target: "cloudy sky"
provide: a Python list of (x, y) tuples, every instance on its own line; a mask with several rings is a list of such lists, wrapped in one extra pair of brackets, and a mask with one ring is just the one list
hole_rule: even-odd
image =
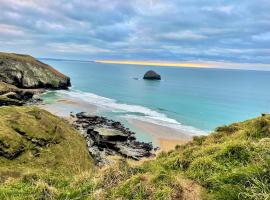
[(169, 60), (173, 61), (188, 60), (207, 60), (258, 63), (270, 63), (270, 0), (264, 0), (45, 0), (0, 0), (0, 51), (5, 51), (31, 54), (37, 57), (63, 58), (91, 60), (98, 59), (121, 59), (144, 60)]

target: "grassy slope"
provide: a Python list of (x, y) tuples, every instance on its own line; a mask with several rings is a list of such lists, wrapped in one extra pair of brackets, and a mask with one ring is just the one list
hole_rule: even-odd
[(11, 59), (24, 63), (30, 63), (34, 65), (42, 67), (47, 69), (53, 73), (61, 77), (65, 77), (65, 75), (64, 75), (50, 66), (39, 61), (33, 57), (29, 55), (27, 55), (11, 53), (0, 52), (0, 59)]
[(5, 83), (0, 81), (0, 95), (1, 95), (8, 92), (13, 92), (18, 91), (18, 88), (15, 86)]
[[(72, 128), (59, 119), (44, 111), (27, 107), (21, 108), (0, 108), (1, 130), (16, 130), (20, 132), (26, 132), (35, 138), (41, 136), (49, 141), (60, 141), (41, 149), (38, 157), (35, 156), (36, 152), (29, 142), (24, 141), (27, 148), (24, 154), (13, 160), (0, 158), (2, 183), (0, 187), (0, 198), (11, 199), (222, 199), (226, 200), (235, 199), (270, 199), (270, 119), (269, 115), (219, 128), (209, 136), (195, 137), (193, 141), (168, 153), (161, 153), (157, 159), (149, 160), (139, 164), (130, 163), (125, 160), (121, 160), (115, 166), (95, 171), (91, 164), (91, 160), (87, 159), (87, 155), (84, 142)], [(16, 139), (9, 146), (16, 149)], [(57, 125), (61, 129), (54, 129)], [(60, 131), (58, 135), (55, 130)]]
[(21, 102), (15, 99), (8, 98), (8, 97), (4, 95), (11, 92), (16, 92), (20, 90), (15, 86), (5, 83), (0, 81), (0, 105), (2, 101), (3, 102), (12, 104), (12, 103), (14, 104), (19, 103)]
[(270, 116), (266, 115), (258, 118), (239, 123), (217, 128), (215, 132), (208, 136), (196, 137), (191, 142), (186, 145), (177, 147), (175, 151), (160, 154), (156, 160), (146, 162), (142, 165), (138, 167), (130, 167), (128, 171), (133, 171), (132, 175), (128, 175), (121, 181), (107, 190), (108, 197), (113, 196), (114, 198), (121, 197), (125, 199), (132, 199), (134, 193), (140, 196), (136, 199), (171, 199), (178, 191), (178, 195), (184, 197), (186, 188), (181, 181), (181, 177), (186, 177), (200, 184), (203, 188), (201, 198), (208, 199), (222, 199), (226, 200), (237, 199), (253, 199), (270, 200)]
[[(91, 159), (86, 149), (86, 145), (84, 139), (72, 128), (64, 121), (43, 110), (33, 107), (0, 107), (0, 154), (5, 155), (0, 157), (0, 199), (34, 199), (43, 198), (52, 194), (57, 195), (58, 191), (54, 187), (50, 186), (52, 183), (62, 188), (61, 195), (66, 196), (71, 195), (72, 191), (69, 188), (69, 179), (73, 179), (77, 175), (87, 170), (89, 174), (93, 168)], [(20, 156), (14, 157), (14, 152), (23, 149)]]

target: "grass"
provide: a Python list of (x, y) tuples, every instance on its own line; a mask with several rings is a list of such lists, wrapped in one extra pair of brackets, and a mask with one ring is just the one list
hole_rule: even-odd
[(19, 90), (16, 86), (6, 83), (0, 81), (0, 95), (10, 92), (14, 92)]
[(46, 64), (39, 61), (33, 57), (29, 55), (27, 55), (11, 53), (0, 52), (0, 61), (3, 60), (8, 59), (8, 60), (10, 59), (25, 63), (29, 63), (33, 65), (41, 67), (46, 69), (60, 77), (65, 78), (65, 75), (56, 70), (52, 67)]
[(236, 123), (228, 126), (217, 128), (215, 132), (206, 137), (195, 137), (192, 142), (178, 148), (178, 150), (165, 154), (160, 159), (168, 160), (163, 166), (170, 169), (183, 172), (186, 176), (202, 185), (206, 189), (207, 193), (215, 199), (270, 199), (270, 148), (270, 116), (266, 115), (261, 117), (240, 123)]
[(13, 99), (8, 97), (9, 94), (15, 94), (16, 92), (20, 92), (20, 88), (19, 90), (17, 87), (10, 84), (5, 83), (0, 81), (0, 104), (3, 105), (1, 104), (7, 105), (5, 104), (12, 105), (20, 105), (24, 102), (21, 102), (21, 101), (17, 99)]
[(0, 112), (0, 151), (12, 152), (23, 145), (24, 149), (23, 153), (14, 159), (0, 158), (0, 181), (0, 199), (128, 199), (163, 199), (205, 199), (232, 200), (237, 199), (270, 200), (270, 115), (266, 115), (253, 119), (217, 128), (211, 135), (196, 137), (190, 142), (185, 145), (179, 146), (174, 150), (166, 153), (162, 152), (154, 159), (147, 160), (139, 164), (135, 164), (121, 158), (114, 166), (98, 169), (92, 165), (92, 161), (87, 152), (84, 141), (77, 132), (62, 120), (45, 111), (31, 107), (1, 107)]
[[(64, 121), (46, 111), (33, 107), (15, 107), (0, 107), (0, 151), (2, 155), (0, 158), (0, 199), (48, 199), (56, 197), (60, 199), (67, 199), (66, 197), (78, 196), (83, 194), (87, 188), (95, 186), (94, 179), (83, 184), (80, 180), (84, 177), (77, 178), (87, 171), (88, 178), (94, 171), (93, 163), (87, 151), (84, 139), (68, 124)], [(71, 186), (71, 182), (79, 184)], [(18, 155), (14, 152), (20, 152)]]

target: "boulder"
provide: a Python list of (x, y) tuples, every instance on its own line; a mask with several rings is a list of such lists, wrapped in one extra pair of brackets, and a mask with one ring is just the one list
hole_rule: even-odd
[(144, 74), (144, 75), (143, 79), (150, 80), (161, 80), (161, 76), (154, 71), (152, 70), (148, 71)]
[(64, 75), (56, 70), (50, 66), (41, 62), (34, 58), (28, 55), (24, 55), (8, 53), (0, 53), (0, 81), (16, 86), (19, 88), (35, 88), (58, 89), (67, 89), (70, 85), (70, 78)]

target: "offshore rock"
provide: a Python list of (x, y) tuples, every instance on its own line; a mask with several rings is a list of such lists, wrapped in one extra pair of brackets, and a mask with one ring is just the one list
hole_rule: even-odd
[(150, 80), (161, 80), (161, 76), (154, 71), (152, 70), (148, 71), (147, 71), (144, 76), (143, 79)]

